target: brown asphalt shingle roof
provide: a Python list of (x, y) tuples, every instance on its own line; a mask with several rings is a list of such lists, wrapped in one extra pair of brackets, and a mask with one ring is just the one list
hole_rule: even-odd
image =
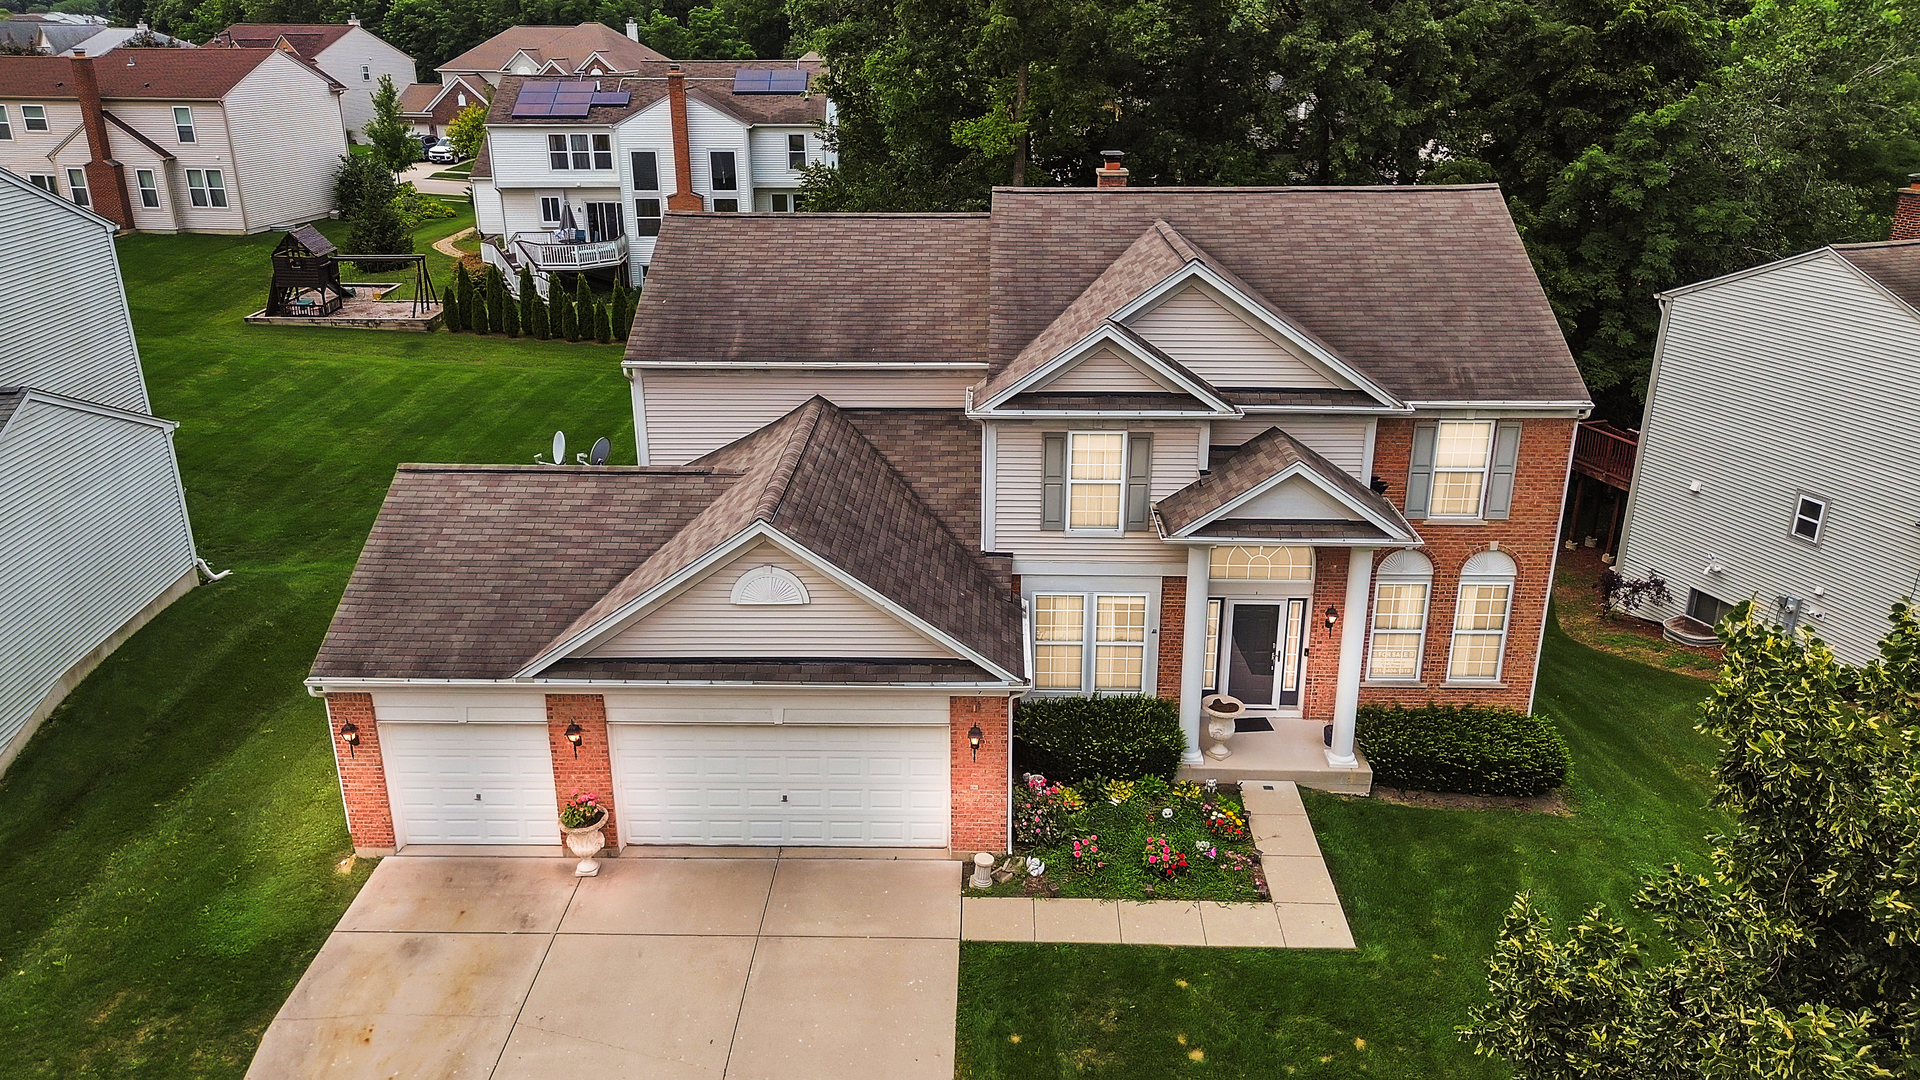
[(1376, 516), (1398, 525), (1408, 537), (1415, 535), (1412, 527), (1392, 504), (1311, 449), (1274, 426), (1250, 440), (1208, 474), (1161, 500), (1156, 507), (1164, 534), (1171, 537), (1294, 465), (1302, 465), (1344, 493), (1350, 501), (1368, 507)]
[(1834, 245), (1833, 250), (1910, 306), (1920, 310), (1920, 240), (1900, 240), (1876, 243)]
[(763, 658), (646, 660), (610, 658), (565, 659), (544, 671), (542, 678), (571, 679), (737, 683), (883, 684), (888, 683), (993, 683), (1001, 681), (976, 665), (964, 661), (908, 660), (881, 662), (861, 662), (830, 660), (768, 660)]
[[(687, 78), (687, 95), (748, 125), (765, 124), (806, 125), (824, 121), (826, 98), (822, 95), (732, 94), (735, 70), (778, 66), (817, 71), (821, 65), (813, 62), (777, 64), (761, 61), (725, 61), (681, 63)], [(667, 62), (641, 63), (637, 74), (588, 78), (603, 92), (627, 92), (630, 96), (627, 106), (595, 105), (584, 118), (574, 119), (544, 117), (515, 119), (513, 112), (522, 86), (529, 82), (555, 82), (556, 76), (503, 76), (487, 120), (490, 126), (521, 125), (546, 127), (574, 123), (593, 126), (613, 125), (667, 97)]]
[[(144, 49), (125, 52), (136, 61), (132, 68), (118, 55), (93, 63), (102, 99), (218, 100), (224, 97), (239, 82), (278, 51), (270, 49)], [(51, 56), (0, 56), (0, 98), (75, 99), (71, 58)]]
[(597, 51), (610, 64), (629, 72), (645, 61), (665, 61), (667, 57), (600, 22), (589, 22), (571, 26), (513, 26), (442, 64), (438, 70), (500, 72), (517, 53), (524, 51), (542, 61), (560, 61), (572, 67), (582, 65)]
[(354, 27), (344, 24), (258, 24), (238, 23), (230, 26), (207, 42), (209, 47), (273, 48), (282, 37), (303, 57), (312, 59), (350, 32)]
[(989, 221), (986, 215), (750, 214), (668, 214), (663, 224), (626, 353), (628, 361), (747, 361), (772, 365), (855, 361), (912, 364), (930, 361), (984, 363)]

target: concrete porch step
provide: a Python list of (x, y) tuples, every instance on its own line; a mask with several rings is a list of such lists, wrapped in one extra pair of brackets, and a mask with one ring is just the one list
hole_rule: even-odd
[(1327, 764), (1322, 739), (1323, 721), (1275, 719), (1273, 732), (1243, 732), (1232, 737), (1227, 744), (1232, 753), (1222, 761), (1208, 755), (1202, 764), (1181, 767), (1179, 778), (1200, 781), (1211, 779), (1241, 784), (1243, 789), (1258, 781), (1295, 783), (1300, 786), (1342, 794), (1367, 795), (1371, 792), (1372, 769), (1356, 749), (1359, 765), (1353, 769), (1337, 769)]

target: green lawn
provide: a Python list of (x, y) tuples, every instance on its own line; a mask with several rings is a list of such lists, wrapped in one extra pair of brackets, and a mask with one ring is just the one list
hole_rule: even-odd
[[(401, 461), (530, 461), (562, 427), (575, 445), (609, 435), (619, 461), (632, 462), (632, 421), (617, 348), (445, 335), (244, 326), (241, 316), (263, 305), (274, 233), (249, 238), (134, 236), (119, 250), (155, 412), (182, 422), (175, 440), (200, 553), (233, 577), (190, 593), (126, 644), (67, 700), (0, 782), (0, 1077), (239, 1077), (261, 1034), (370, 868), (338, 869), (350, 852), (322, 706), (300, 686), (395, 467)], [(470, 224), (470, 214), (423, 230), (420, 245)]]
[(1713, 748), (1691, 729), (1705, 683), (1591, 651), (1550, 631), (1537, 706), (1557, 719), (1574, 752), (1573, 816), (1426, 810), (1308, 792), (1306, 802), (1360, 948), (1352, 953), (967, 943), (962, 950), (957, 1059), (959, 1077), (1379, 1077), (1503, 1076), (1504, 1066), (1476, 1057), (1452, 1033), (1474, 1003), (1485, 999), (1484, 964), (1500, 921), (1517, 890), (1532, 889), (1544, 909), (1562, 921), (1598, 901), (1624, 908), (1641, 870), (1672, 860), (1695, 862), (1719, 819), (1704, 808)]

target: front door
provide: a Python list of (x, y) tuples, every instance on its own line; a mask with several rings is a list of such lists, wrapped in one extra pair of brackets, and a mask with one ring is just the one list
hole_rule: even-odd
[(1231, 606), (1231, 624), (1228, 636), (1227, 693), (1254, 707), (1299, 708), (1303, 681), (1307, 602), (1305, 597), (1274, 602), (1234, 602)]

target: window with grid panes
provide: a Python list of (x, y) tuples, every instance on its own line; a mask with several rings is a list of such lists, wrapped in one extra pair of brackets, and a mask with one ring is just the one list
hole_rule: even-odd
[(1142, 596), (1096, 596), (1096, 615), (1094, 631), (1094, 690), (1138, 692), (1142, 689), (1146, 630), (1146, 598)]
[(1430, 516), (1476, 517), (1480, 514), (1491, 450), (1494, 425), (1490, 422), (1444, 422), (1439, 424), (1436, 439)]
[(1078, 595), (1037, 595), (1034, 600), (1035, 667), (1035, 688), (1046, 690), (1078, 690), (1082, 688), (1083, 646), (1085, 627), (1085, 597)]
[(789, 169), (796, 171), (804, 170), (808, 164), (805, 139), (804, 134), (789, 134), (787, 138), (788, 147)]
[(1077, 432), (1070, 435), (1067, 481), (1068, 511), (1067, 525), (1070, 530), (1099, 531), (1116, 531), (1120, 530), (1126, 455), (1126, 437), (1124, 432)]

